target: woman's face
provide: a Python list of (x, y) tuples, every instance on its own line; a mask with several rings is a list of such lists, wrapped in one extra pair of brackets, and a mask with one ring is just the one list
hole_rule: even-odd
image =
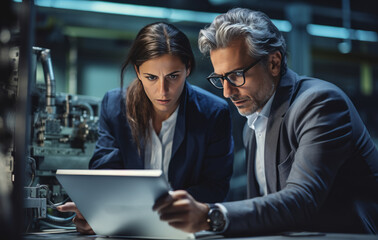
[(144, 62), (136, 71), (138, 77), (142, 83), (145, 92), (152, 104), (156, 114), (162, 118), (167, 119), (175, 110), (179, 103), (179, 99), (183, 90), (186, 78), (190, 72), (186, 67), (179, 57), (168, 54)]

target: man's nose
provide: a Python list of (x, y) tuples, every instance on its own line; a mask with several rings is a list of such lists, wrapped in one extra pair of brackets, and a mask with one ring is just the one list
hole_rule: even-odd
[(224, 80), (223, 83), (223, 94), (225, 98), (229, 98), (233, 95), (235, 88), (235, 87), (230, 84), (227, 80)]

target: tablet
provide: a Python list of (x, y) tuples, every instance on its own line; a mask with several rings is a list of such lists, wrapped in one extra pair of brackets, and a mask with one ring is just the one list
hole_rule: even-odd
[(157, 199), (168, 193), (169, 186), (161, 170), (73, 170), (59, 169), (56, 173), (56, 177), (84, 217), (97, 235), (130, 237), (134, 238), (173, 239), (193, 239), (194, 235), (175, 229), (159, 219), (157, 212), (152, 211), (152, 206)]

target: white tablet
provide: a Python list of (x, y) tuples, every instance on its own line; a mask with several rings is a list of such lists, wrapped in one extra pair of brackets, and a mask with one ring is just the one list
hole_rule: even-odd
[(112, 236), (118, 236), (138, 238), (171, 239), (189, 239), (194, 238), (194, 234), (189, 234), (169, 226), (166, 222), (160, 221), (157, 212), (152, 211), (152, 207), (155, 201), (160, 197), (168, 193), (169, 186), (165, 179), (161, 170), (62, 170), (58, 169), (56, 175), (57, 178), (72, 200), (97, 235)]

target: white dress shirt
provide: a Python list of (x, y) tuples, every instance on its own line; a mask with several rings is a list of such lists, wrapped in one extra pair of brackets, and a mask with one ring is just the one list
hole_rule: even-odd
[(149, 128), (151, 139), (146, 143), (145, 150), (145, 156), (144, 161), (145, 169), (161, 169), (163, 172), (168, 182), (168, 172), (169, 164), (171, 159), (173, 140), (175, 128), (178, 113), (179, 105), (169, 118), (162, 122), (162, 127), (158, 136), (155, 131), (152, 124), (152, 118), (150, 121), (150, 128)]
[[(249, 127), (255, 130), (256, 144), (255, 167), (255, 171), (256, 179), (258, 183), (260, 190), (260, 195), (267, 195), (267, 187), (265, 174), (264, 159), (265, 138), (266, 128), (267, 124), (271, 106), (274, 98), (275, 92), (265, 105), (260, 113), (256, 112), (252, 114), (247, 116), (247, 123)], [(224, 216), (226, 221), (225, 228), (219, 233), (223, 233), (227, 228), (229, 224), (229, 219), (227, 215), (227, 209), (221, 204), (217, 204)]]
[(256, 144), (255, 163), (255, 173), (257, 182), (259, 186), (261, 195), (267, 195), (267, 186), (265, 173), (264, 156), (265, 144), (266, 128), (271, 107), (275, 94), (273, 94), (263, 108), (260, 113), (256, 112), (252, 114), (247, 116), (247, 123), (249, 127), (255, 131)]

